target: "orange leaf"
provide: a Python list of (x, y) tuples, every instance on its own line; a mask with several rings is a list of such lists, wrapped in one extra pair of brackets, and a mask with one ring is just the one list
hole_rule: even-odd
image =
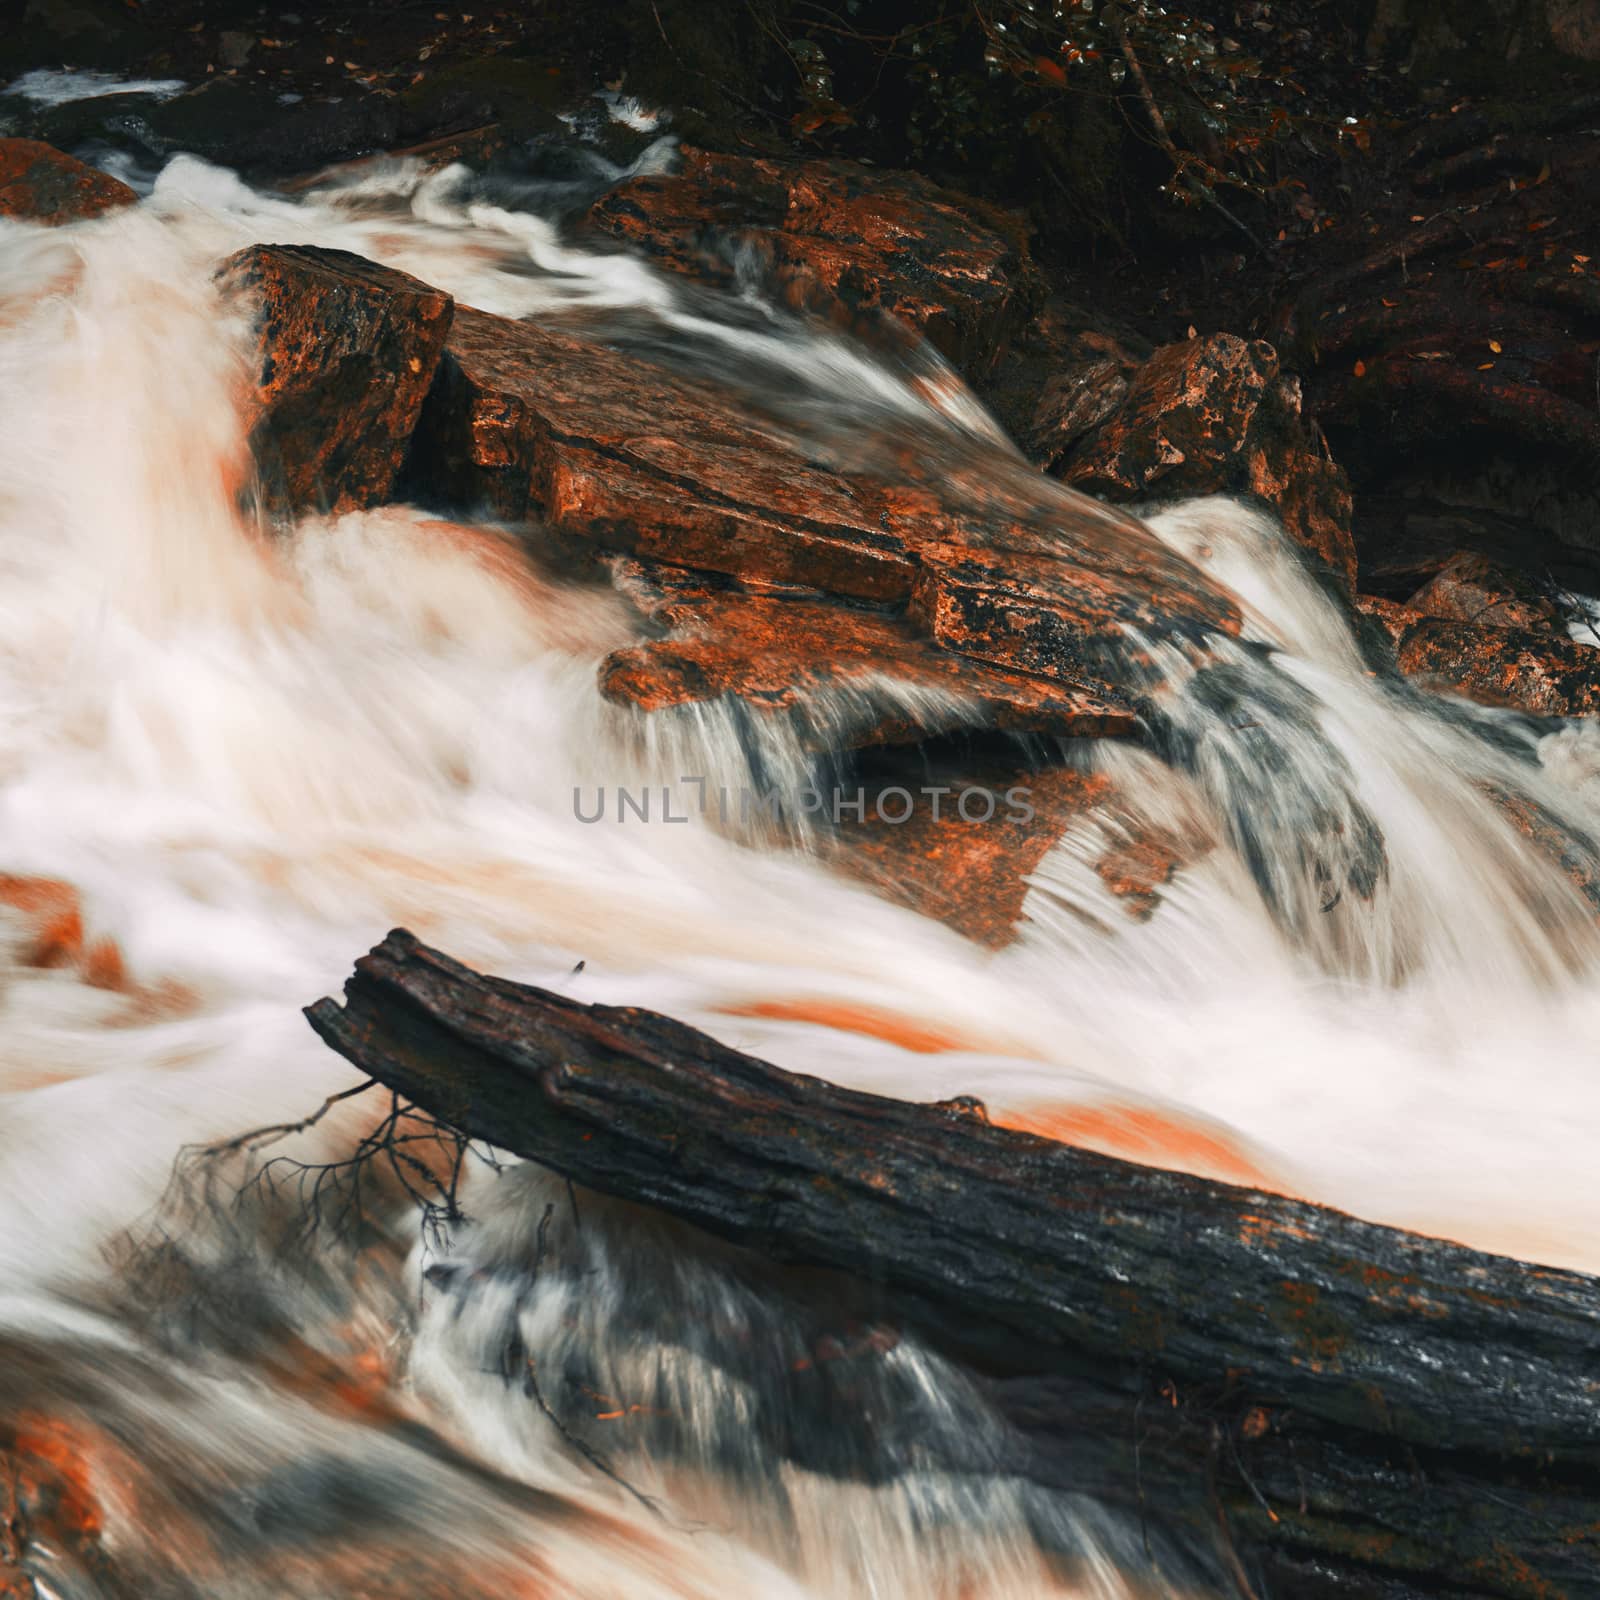
[(1363, 377), (1367, 370), (1365, 362), (1359, 359), (1354, 363), (1353, 370), (1353, 374), (1358, 378)]
[(1498, 354), (1502, 353), (1502, 345), (1496, 340), (1492, 339), (1488, 341), (1488, 347), (1493, 353)]

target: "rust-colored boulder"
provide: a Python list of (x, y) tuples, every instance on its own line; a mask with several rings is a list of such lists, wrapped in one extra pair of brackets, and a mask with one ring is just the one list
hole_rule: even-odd
[[(965, 817), (952, 797), (936, 809), (929, 803), (918, 804), (903, 823), (884, 822), (870, 805), (864, 823), (837, 829), (833, 857), (838, 868), (895, 902), (942, 922), (977, 943), (997, 950), (1012, 941), (1028, 890), (1027, 878), (1066, 831), (1110, 803), (1115, 791), (1108, 777), (1059, 768), (1041, 772), (998, 768), (981, 770), (964, 779), (941, 779), (958, 795), (966, 788), (995, 796), (994, 813), (979, 821), (980, 806), (972, 802)], [(1025, 805), (1007, 803), (1006, 792), (1019, 786), (1027, 791)]]
[(902, 822), (891, 821), (901, 808), (879, 807), (875, 790), (858, 821), (834, 829), (829, 846), (835, 866), (887, 898), (947, 925), (976, 943), (998, 950), (1014, 939), (1033, 874), (1050, 850), (1075, 827), (1099, 827), (1108, 843), (1091, 864), (1109, 895), (1105, 905), (1137, 921), (1147, 920), (1160, 904), (1163, 889), (1184, 865), (1206, 851), (1205, 842), (1157, 831), (1130, 813), (1109, 776), (1061, 768), (1039, 770), (993, 764), (937, 779), (945, 791), (937, 805), (925, 789)]
[(1482, 788), (1507, 818), (1542, 855), (1559, 867), (1595, 911), (1600, 914), (1600, 851), (1594, 841), (1559, 821), (1529, 796), (1513, 792), (1498, 784), (1485, 783)]
[(1048, 467), (1053, 467), (1080, 441), (1107, 422), (1124, 403), (1130, 392), (1130, 377), (1125, 363), (1110, 355), (1095, 355), (1073, 362), (1047, 380), (1031, 420), (1026, 441), (1031, 454)]
[[(1053, 470), (1082, 490), (1120, 500), (1227, 493), (1256, 495), (1277, 513), (1293, 540), (1316, 557), (1353, 594), (1356, 555), (1350, 532), (1352, 503), (1347, 477), (1312, 437), (1302, 415), (1298, 381), (1280, 373), (1277, 351), (1264, 341), (1248, 342), (1229, 333), (1164, 346), (1134, 375), (1123, 403), (1091, 434), (1057, 460)], [(1112, 374), (1102, 371), (1100, 383), (1110, 382)]]
[(136, 202), (138, 196), (127, 184), (44, 143), (30, 139), (0, 138), (0, 214), (54, 226), (97, 216)]
[(1023, 241), (1004, 223), (979, 214), (975, 204), (908, 172), (884, 172), (843, 161), (788, 162), (723, 155), (685, 147), (677, 174), (634, 177), (603, 197), (588, 213), (587, 228), (633, 245), (660, 267), (724, 286), (756, 262), (792, 304), (864, 327), (886, 314), (928, 340), (970, 377), (986, 371), (1010, 330), (1033, 299), (1035, 278)]
[(275, 509), (317, 508), (342, 512), (390, 499), (449, 331), (454, 303), (449, 296), (409, 276), (345, 251), (300, 246), (256, 245), (231, 256), (219, 273), (225, 291), (248, 298), (255, 309), (259, 364), (247, 412), (264, 498)]
[(1600, 649), (1560, 636), (1506, 628), (1489, 628), (1426, 617), (1405, 631), (1395, 651), (1401, 672), (1433, 689), (1459, 694), (1484, 704), (1508, 706), (1545, 716), (1591, 716), (1600, 713)]
[(1362, 596), (1357, 608), (1382, 628), (1391, 642), (1398, 670), (1421, 686), (1436, 692), (1454, 694), (1488, 705), (1514, 708), (1541, 716), (1589, 716), (1600, 714), (1600, 649), (1559, 634), (1492, 626), (1428, 616), (1393, 602)]
[[(1133, 734), (1139, 721), (1127, 705), (1093, 690), (988, 667), (941, 649), (897, 616), (827, 600), (753, 595), (730, 588), (703, 587), (644, 602), (657, 622), (671, 629), (666, 637), (615, 652), (601, 668), (601, 687), (607, 697), (650, 711), (734, 696), (761, 713), (789, 715), (814, 749), (851, 748), (913, 741), (954, 727), (974, 724), (1060, 736), (1115, 736)], [(649, 581), (630, 561), (620, 587), (635, 593)]]
[(460, 308), (419, 434), (416, 463), (422, 481), (506, 519), (541, 518), (553, 529), (603, 548), (724, 574), (751, 585), (797, 585), (856, 600), (911, 607), (917, 623), (947, 648), (994, 664), (1115, 694), (1102, 679), (1125, 660), (1128, 623), (1160, 639), (1239, 631), (1235, 602), (1131, 517), (1061, 489), (997, 455), (918, 480), (918, 463), (902, 458), (890, 477), (869, 450), (861, 467), (830, 464), (820, 443), (801, 443), (733, 393), (565, 333)]
[(1537, 632), (1553, 632), (1562, 624), (1557, 608), (1532, 582), (1476, 554), (1464, 552), (1457, 555), (1407, 601), (1409, 608), (1425, 616), (1492, 627), (1517, 628)]
[(109, 1581), (110, 1592), (121, 1592), (114, 1563), (103, 1542), (105, 1520), (95, 1479), (101, 1440), (93, 1428), (52, 1413), (18, 1408), (0, 1421), (0, 1600), (41, 1600), (57, 1591), (35, 1580), (33, 1573), (59, 1570), (64, 1560), (98, 1585)]

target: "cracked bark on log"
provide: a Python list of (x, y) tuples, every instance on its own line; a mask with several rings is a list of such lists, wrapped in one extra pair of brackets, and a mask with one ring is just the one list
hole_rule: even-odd
[(358, 962), (343, 1005), (323, 999), (306, 1012), (319, 1036), (364, 1071), (460, 1131), (524, 1155), (593, 1188), (667, 1212), (773, 1259), (840, 1270), (870, 1282), (928, 1338), (977, 1365), (1016, 1433), (1015, 1471), (1125, 1499), (1140, 1514), (1236, 1549), (1258, 1594), (1576, 1596), (1600, 1593), (1600, 1283), (1366, 1222), (1320, 1206), (1112, 1159), (992, 1125), (968, 1110), (893, 1101), (780, 1070), (647, 1010), (596, 1006), (474, 972), (398, 930)]

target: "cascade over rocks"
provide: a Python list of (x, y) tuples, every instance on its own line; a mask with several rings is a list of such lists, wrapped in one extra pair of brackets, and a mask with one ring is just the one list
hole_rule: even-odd
[(936, 776), (946, 791), (937, 807), (925, 797), (898, 823), (876, 803), (893, 785), (869, 786), (862, 821), (837, 830), (829, 844), (836, 867), (887, 898), (943, 923), (979, 945), (1000, 950), (1016, 937), (1033, 872), (1070, 830), (1095, 827), (1107, 841), (1091, 862), (1108, 896), (1106, 911), (1145, 921), (1159, 905), (1165, 885), (1208, 848), (1202, 839), (1179, 839), (1133, 820), (1109, 775), (1061, 767), (1033, 770), (1019, 762), (1007, 766), (990, 761)]
[(1048, 461), (1050, 469), (1085, 492), (1122, 500), (1229, 493), (1257, 496), (1278, 515), (1293, 540), (1320, 560), (1349, 594), (1355, 588), (1355, 554), (1351, 534), (1352, 499), (1346, 476), (1311, 435), (1302, 415), (1298, 380), (1283, 375), (1273, 346), (1224, 333), (1164, 346), (1128, 379), (1110, 356), (1066, 375), (1041, 403), (1052, 408), (1035, 425), (1047, 436), (1054, 427), (1061, 451)]
[(650, 362), (552, 329), (460, 309), (419, 432), (413, 465), (418, 481), (509, 520), (538, 516), (552, 529), (597, 546), (727, 575), (748, 584), (805, 586), (839, 598), (904, 606), (936, 642), (957, 653), (1124, 700), (1128, 688), (1104, 681), (1125, 655), (1124, 628), (1131, 623), (1153, 637), (1201, 641), (1212, 632), (1236, 633), (1241, 623), (1233, 600), (1121, 513), (1052, 489), (1021, 468), (1012, 481), (995, 482), (993, 470), (917, 480), (911, 466), (894, 479), (816, 458), (723, 391)]
[(845, 161), (786, 162), (738, 157), (685, 147), (679, 173), (632, 178), (598, 200), (587, 215), (588, 230), (627, 242), (659, 267), (724, 286), (758, 266), (790, 303), (870, 332), (884, 312), (929, 341), (969, 377), (984, 374), (1036, 295), (1037, 275), (1012, 223), (912, 173), (878, 171)]
[(127, 184), (44, 143), (32, 139), (0, 138), (0, 215), (56, 226), (101, 215), (136, 202), (138, 196)]
[(282, 511), (316, 507), (342, 512), (390, 499), (451, 325), (452, 298), (400, 272), (341, 250), (258, 244), (231, 256), (219, 274), (224, 291), (248, 297), (256, 311), (259, 368), (246, 411), (263, 494), (268, 504)]
[(1135, 732), (1138, 720), (1128, 706), (1083, 686), (1058, 684), (977, 664), (937, 647), (902, 618), (880, 610), (844, 606), (820, 596), (803, 598), (743, 593), (732, 584), (709, 581), (650, 600), (640, 596), (654, 575), (632, 557), (617, 560), (631, 570), (623, 581), (631, 599), (669, 631), (666, 637), (614, 652), (600, 669), (603, 693), (647, 712), (734, 696), (759, 713), (788, 715), (818, 752), (908, 742), (967, 722), (1065, 737), (1123, 736)]

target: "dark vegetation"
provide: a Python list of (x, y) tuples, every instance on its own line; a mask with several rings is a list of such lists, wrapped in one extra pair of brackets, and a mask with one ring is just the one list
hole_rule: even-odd
[[(70, 149), (114, 145), (151, 164), (182, 147), (266, 177), (491, 123), (511, 138), (513, 159), (556, 166), (569, 131), (555, 117), (606, 84), (673, 111), (672, 131), (709, 149), (800, 158), (838, 156), (919, 172), (1020, 217), (1067, 323), (1107, 330), (1135, 349), (1216, 330), (1269, 339), (1304, 382), (1309, 411), (1353, 479), (1363, 587), (1398, 596), (1459, 548), (1504, 559), (1508, 537), (1522, 571), (1576, 589), (1600, 587), (1600, 249), (1593, 222), (1600, 92), (1600, 19), (1583, 0), (1205, 0), (1164, 6), (1137, 0), (622, 0), (617, 5), (416, 3), (282, 8), (210, 0), (28, 0), (7, 52), (16, 69), (71, 64), (178, 77), (205, 90), (161, 106), (98, 101), (42, 112), (0, 99), (0, 124)], [(1020, 341), (1011, 368), (1029, 397), (1054, 358)], [(989, 398), (1016, 433), (1028, 416), (1001, 382)], [(602, 130), (621, 159), (647, 136)]]

